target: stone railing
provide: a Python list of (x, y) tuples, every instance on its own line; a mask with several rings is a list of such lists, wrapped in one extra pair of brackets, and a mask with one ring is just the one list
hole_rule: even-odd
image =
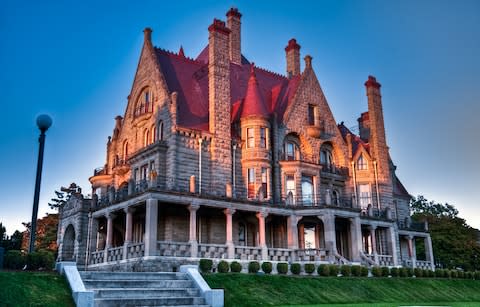
[(132, 258), (136, 258), (143, 257), (145, 253), (145, 245), (143, 242), (140, 242), (136, 243), (132, 243), (128, 245), (127, 250), (127, 257), (128, 259)]
[(393, 266), (393, 256), (389, 255), (380, 255), (379, 253), (378, 257), (378, 261), (380, 266)]
[(104, 250), (98, 250), (100, 251), (95, 251), (91, 253), (90, 261), (90, 264), (96, 264), (103, 263), (104, 261)]
[(121, 246), (119, 247), (110, 248), (108, 249), (107, 260), (108, 262), (113, 261), (118, 261), (123, 259), (123, 246)]
[(416, 266), (417, 268), (426, 269), (432, 269), (432, 266), (430, 261), (425, 261), (417, 260), (416, 262)]
[(182, 242), (162, 241), (158, 241), (157, 243), (158, 251), (158, 255), (160, 256), (173, 257), (189, 257), (191, 256), (191, 252), (190, 243), (186, 242)]
[(268, 251), (268, 260), (271, 261), (289, 261), (289, 262), (293, 260), (293, 256), (292, 258), (294, 252), (290, 249), (276, 248), (269, 248)]
[(235, 249), (235, 259), (246, 260), (258, 260), (256, 261), (262, 260), (262, 250), (260, 247), (240, 246), (236, 246)]
[(201, 243), (203, 244), (198, 244), (198, 250), (197, 257), (202, 258), (214, 258), (223, 259), (227, 258), (227, 246), (222, 244), (205, 244)]
[(311, 249), (301, 249), (297, 250), (297, 257), (299, 261), (325, 261), (326, 259), (327, 254), (326, 250), (322, 249), (315, 249), (309, 248)]

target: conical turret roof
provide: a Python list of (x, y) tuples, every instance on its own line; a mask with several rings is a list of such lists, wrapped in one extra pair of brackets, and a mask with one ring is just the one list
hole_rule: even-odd
[(241, 118), (252, 116), (268, 117), (269, 113), (260, 89), (255, 73), (254, 64), (252, 64), (251, 67), (250, 75), (245, 96), (242, 109)]

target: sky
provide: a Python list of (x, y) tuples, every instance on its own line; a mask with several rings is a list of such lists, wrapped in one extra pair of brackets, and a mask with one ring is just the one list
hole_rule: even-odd
[(301, 58), (308, 54), (313, 57), (313, 68), (338, 123), (344, 121), (349, 128), (357, 125), (357, 117), (367, 109), (364, 83), (369, 75), (374, 75), (381, 84), (387, 140), (392, 158), (397, 167), (397, 174), (412, 196), (424, 195), (427, 199), (454, 205), (471, 226), (480, 228), (480, 63), (480, 1), (411, 0), (395, 1), (194, 1), (26, 1), (4, 0), (0, 5), (0, 88), (4, 127), (0, 137), (0, 221), (10, 234), (17, 230), (24, 231), (21, 223), (31, 221), (39, 132), (34, 121), (39, 114), (48, 113), (53, 119), (53, 125), (47, 132), (40, 202), (39, 217), (50, 211), (47, 204), (60, 187), (76, 181), (87, 195), (92, 191), (88, 179), (96, 168), (105, 164), (106, 140), (114, 128), (114, 117), (124, 113), (143, 42), (143, 29), (151, 26), (154, 45), (177, 52), (182, 45), (188, 57), (196, 57), (207, 43), (209, 26), (214, 18), (224, 19), (229, 7), (236, 6), (242, 14), (242, 53), (259, 67), (285, 74), (285, 47), (290, 38), (296, 38), (301, 47)]

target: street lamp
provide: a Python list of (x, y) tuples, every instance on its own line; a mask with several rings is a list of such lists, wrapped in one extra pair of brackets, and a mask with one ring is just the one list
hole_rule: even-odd
[(32, 215), (31, 227), (30, 232), (30, 236), (29, 253), (34, 252), (36, 229), (36, 224), (37, 220), (38, 208), (40, 189), (42, 170), (43, 164), (43, 158), (45, 138), (45, 133), (52, 124), (52, 120), (50, 116), (44, 114), (38, 116), (36, 120), (37, 125), (41, 132), (39, 139), (39, 152), (38, 156), (36, 177), (35, 186), (33, 206)]

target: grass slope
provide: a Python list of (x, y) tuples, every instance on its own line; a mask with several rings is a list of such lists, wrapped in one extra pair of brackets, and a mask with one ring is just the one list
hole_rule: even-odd
[(69, 287), (65, 279), (61, 276), (55, 273), (37, 272), (0, 272), (0, 306), (75, 306), (71, 294)]
[(380, 278), (348, 278), (326, 277), (309, 277), (266, 275), (253, 275), (229, 273), (230, 274), (207, 274), (203, 276), (212, 288), (225, 288), (225, 306), (289, 305), (342, 304), (364, 304), (371, 307), (373, 303), (387, 303), (377, 306), (393, 306), (403, 304), (438, 303), (453, 302), (475, 302), (480, 306), (480, 281), (458, 279), (454, 280), (444, 279)]

